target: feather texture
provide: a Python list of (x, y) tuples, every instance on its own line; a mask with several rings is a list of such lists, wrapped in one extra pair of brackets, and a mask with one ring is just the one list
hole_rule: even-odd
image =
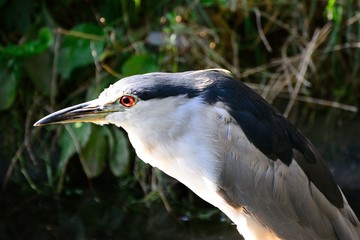
[[(281, 239), (359, 239), (360, 233), (360, 225), (355, 215), (342, 194), (343, 207), (339, 208), (330, 202), (308, 177), (298, 162), (302, 162), (306, 160), (294, 160), (288, 165), (281, 161), (271, 159), (260, 151), (252, 144), (233, 118), (232, 122), (228, 120), (219, 125), (220, 131), (218, 145), (222, 153), (220, 157), (223, 161), (222, 171), (218, 180), (219, 192), (233, 208), (242, 208), (262, 225), (272, 231)], [(303, 158), (303, 154), (294, 149), (294, 157)], [(320, 164), (319, 168), (325, 166)]]
[(206, 70), (180, 73), (154, 73), (129, 77), (119, 81), (103, 92), (96, 101), (101, 109), (106, 105), (111, 106), (124, 94), (134, 95), (138, 101), (134, 107), (111, 112), (101, 121), (114, 124), (125, 129), (138, 155), (141, 159), (180, 181), (202, 198), (220, 209), (236, 223), (240, 232), (248, 240), (292, 239), (290, 240), (327, 239), (355, 240), (360, 238), (360, 224), (318, 152), (308, 140), (286, 119), (272, 108), (269, 104), (251, 89), (222, 70)]

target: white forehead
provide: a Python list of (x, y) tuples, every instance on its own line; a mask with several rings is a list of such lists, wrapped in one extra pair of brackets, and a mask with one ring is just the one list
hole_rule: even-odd
[(110, 85), (108, 88), (104, 89), (102, 93), (99, 95), (98, 99), (99, 101), (104, 103), (113, 102), (117, 100), (120, 97), (126, 94), (131, 94), (130, 89), (132, 85), (128, 80), (130, 78), (135, 78), (133, 77), (128, 77), (119, 80), (115, 83)]

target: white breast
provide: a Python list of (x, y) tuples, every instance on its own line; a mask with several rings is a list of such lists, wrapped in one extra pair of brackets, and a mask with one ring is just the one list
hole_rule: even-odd
[[(136, 112), (129, 116), (132, 122), (121, 126), (128, 132), (129, 138), (139, 157), (145, 162), (155, 167), (184, 184), (200, 197), (211, 204), (217, 207), (229, 217), (234, 223), (238, 225), (239, 231), (248, 239), (264, 239), (263, 236), (267, 239), (276, 239), (272, 234), (255, 220), (255, 221), (243, 213), (241, 208), (236, 209), (232, 207), (219, 195), (218, 190), (217, 183), (222, 165), (222, 160), (219, 155), (219, 131), (224, 132), (224, 123), (231, 118), (223, 106), (215, 107), (204, 104), (197, 98), (186, 101), (186, 105), (180, 105), (178, 96), (173, 102), (168, 99), (165, 104), (173, 105), (162, 108), (155, 109), (150, 114), (156, 114), (158, 119), (162, 119), (161, 122), (153, 122), (150, 115), (136, 121)], [(158, 106), (155, 99), (150, 102), (144, 103), (143, 107), (146, 108), (154, 106)], [(161, 109), (176, 109), (178, 110), (170, 113)]]
[[(160, 123), (151, 123), (151, 119), (145, 119), (137, 124), (124, 126), (125, 130), (128, 132), (129, 138), (138, 155), (142, 160), (159, 169), (178, 180), (188, 187), (202, 198), (212, 203), (210, 199), (215, 196), (208, 196), (216, 194), (215, 198), (219, 198), (216, 191), (215, 181), (219, 172), (217, 168), (219, 166), (217, 157), (212, 146), (212, 136), (203, 129), (214, 129), (209, 125), (211, 121), (205, 121), (209, 112), (206, 108), (207, 106), (201, 103), (199, 99), (193, 98), (187, 105), (177, 106), (177, 110), (173, 113), (165, 113)], [(159, 111), (153, 114), (164, 114)], [(178, 97), (175, 102), (179, 102)], [(156, 102), (151, 104), (156, 106)], [(177, 115), (181, 113), (181, 117)]]

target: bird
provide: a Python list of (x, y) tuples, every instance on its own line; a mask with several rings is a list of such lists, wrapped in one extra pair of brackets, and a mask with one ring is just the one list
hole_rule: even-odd
[(293, 240), (328, 239), (355, 240), (360, 238), (360, 223), (316, 148), (295, 126), (258, 94), (244, 83), (234, 77), (229, 71), (222, 69), (207, 69), (173, 73), (155, 72), (125, 77), (107, 88), (96, 99), (57, 111), (37, 121), (34, 126), (62, 123), (81, 122), (90, 122), (100, 125), (113, 124), (124, 129), (139, 158), (181, 182), (201, 198), (219, 209), (233, 221), (241, 235), (247, 240), (258, 240), (289, 239)]

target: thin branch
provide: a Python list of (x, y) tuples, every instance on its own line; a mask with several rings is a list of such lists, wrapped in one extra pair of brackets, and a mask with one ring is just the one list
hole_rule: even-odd
[[(314, 98), (310, 97), (302, 96), (297, 96), (296, 100), (299, 101), (310, 103), (313, 103), (319, 105), (336, 108), (347, 111), (350, 111), (355, 113), (358, 112), (358, 108), (355, 106), (344, 104), (338, 102), (321, 99)], [(279, 97), (286, 98), (288, 98), (289, 97), (281, 94)]]
[(58, 68), (57, 70), (59, 56), (60, 50), (60, 34), (57, 30), (55, 36), (54, 48), (53, 67), (52, 65), (51, 81), (50, 100), (50, 104), (53, 108), (55, 105), (55, 100), (57, 93), (57, 78)]
[(295, 85), (294, 90), (291, 94), (291, 97), (289, 102), (284, 112), (284, 116), (288, 116), (294, 104), (300, 90), (300, 88), (305, 80), (305, 76), (306, 72), (311, 60), (311, 57), (316, 47), (316, 42), (317, 42), (320, 35), (320, 31), (316, 30), (314, 34), (312, 39), (305, 50), (303, 55), (303, 59), (299, 67), (299, 74), (296, 75), (297, 81)]
[(254, 10), (256, 18), (256, 22), (257, 28), (259, 35), (259, 36), (262, 41), (268, 52), (272, 52), (272, 49), (269, 43), (266, 38), (261, 25), (261, 14), (258, 8), (254, 8)]
[(17, 162), (25, 147), (25, 143), (23, 142), (18, 149), (15, 154), (12, 158), (10, 162), (10, 164), (7, 170), (2, 187), (3, 191), (5, 189), (10, 178), (12, 174), (14, 168)]
[(58, 27), (57, 32), (61, 34), (75, 37), (85, 39), (96, 41), (103, 41), (105, 40), (104, 36), (96, 35), (97, 34), (92, 34), (81, 32), (69, 30), (63, 29)]
[(103, 69), (111, 75), (119, 79), (122, 78), (122, 75), (114, 70), (114, 69), (110, 67), (110, 66), (103, 62), (100, 63), (100, 64)]

